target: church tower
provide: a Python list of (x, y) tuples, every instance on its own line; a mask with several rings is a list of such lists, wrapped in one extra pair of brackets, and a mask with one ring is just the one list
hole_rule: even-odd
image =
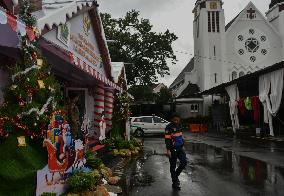
[(198, 83), (201, 91), (209, 89), (223, 82), (222, 75), (224, 75), (223, 61), (224, 57), (225, 45), (225, 24), (224, 11), (222, 7), (223, 3), (222, 0), (197, 0), (193, 11), (194, 15), (193, 29), (194, 39), (194, 50), (195, 60), (194, 64), (198, 74)]
[[(270, 22), (278, 31), (281, 37), (283, 47), (284, 45), (284, 0), (271, 0), (271, 2), (269, 5), (269, 9), (266, 13), (267, 18), (268, 22)], [(284, 60), (284, 51), (282, 48), (282, 60)]]

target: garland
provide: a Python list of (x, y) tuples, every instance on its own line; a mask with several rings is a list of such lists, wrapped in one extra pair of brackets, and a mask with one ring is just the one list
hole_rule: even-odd
[(17, 77), (19, 75), (27, 74), (29, 72), (34, 69), (39, 69), (41, 68), (37, 65), (33, 65), (33, 66), (28, 68), (23, 71), (17, 73), (13, 75), (12, 76), (12, 80), (14, 83), (15, 77)]

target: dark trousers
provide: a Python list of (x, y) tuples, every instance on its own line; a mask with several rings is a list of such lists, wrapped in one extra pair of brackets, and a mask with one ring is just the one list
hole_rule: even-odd
[[(170, 164), (170, 171), (173, 184), (177, 183), (178, 182), (178, 178), (181, 173), (185, 168), (187, 164), (187, 160), (186, 155), (183, 149), (184, 148), (179, 148), (181, 149), (177, 149), (171, 150), (171, 157), (169, 158)], [(176, 169), (177, 161), (178, 159), (180, 162), (179, 166)]]

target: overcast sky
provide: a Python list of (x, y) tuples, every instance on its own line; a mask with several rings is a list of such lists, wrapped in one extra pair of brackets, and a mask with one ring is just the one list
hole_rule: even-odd
[[(101, 12), (108, 12), (114, 17), (121, 17), (128, 11), (134, 9), (139, 10), (143, 18), (148, 18), (152, 24), (154, 31), (164, 32), (167, 29), (176, 34), (179, 38), (173, 45), (174, 51), (180, 51), (175, 53), (177, 57), (178, 61), (176, 65), (169, 65), (171, 75), (161, 79), (160, 82), (162, 82), (169, 86), (189, 61), (192, 57), (193, 51), (193, 34), (192, 30), (193, 16), (192, 12), (196, 0), (98, 0)], [(251, 1), (255, 4), (258, 9), (264, 14), (268, 9), (269, 4), (271, 0), (223, 0), (225, 13), (226, 23), (227, 23), (232, 19)]]

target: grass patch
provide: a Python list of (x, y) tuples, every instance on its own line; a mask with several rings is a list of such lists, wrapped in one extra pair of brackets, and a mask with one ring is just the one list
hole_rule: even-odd
[(36, 174), (37, 170), (42, 169), (47, 163), (47, 155), (46, 151), (42, 146), (42, 141), (34, 141), (26, 137), (27, 143), (27, 147), (18, 147), (17, 138), (22, 133), (16, 133), (5, 140), (4, 144), (0, 144), (0, 195), (19, 195), (23, 196), (28, 195), (35, 195), (36, 183)]

